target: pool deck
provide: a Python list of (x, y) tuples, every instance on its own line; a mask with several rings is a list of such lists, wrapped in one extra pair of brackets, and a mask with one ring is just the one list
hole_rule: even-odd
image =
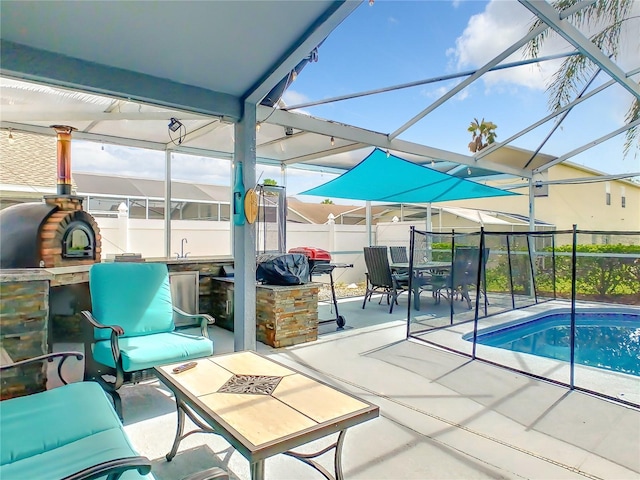
[[(331, 325), (323, 325), (324, 332), (317, 341), (287, 348), (274, 349), (259, 343), (258, 351), (330, 384), (335, 385), (380, 406), (380, 417), (350, 429), (346, 435), (343, 462), (346, 479), (493, 479), (497, 478), (564, 479), (640, 479), (640, 411), (635, 409), (449, 352), (406, 338), (406, 299), (391, 316), (385, 306), (371, 302), (363, 312), (361, 299), (339, 303), (340, 311), (347, 318), (348, 330), (338, 331)], [(153, 460), (153, 475), (159, 480), (174, 480), (213, 466), (219, 466), (229, 471), (233, 479), (250, 479), (248, 462), (216, 435), (196, 434), (184, 439), (175, 459), (168, 464), (164, 458), (172, 443), (176, 425), (175, 403), (170, 392), (157, 381), (122, 387), (125, 428), (139, 452)], [(266, 479), (320, 479), (319, 473), (292, 458), (279, 455), (266, 460)], [(209, 328), (217, 353), (233, 352), (233, 333), (214, 327)], [(330, 454), (319, 458), (324, 467), (331, 468)], [(331, 316), (328, 306), (322, 306), (321, 315)], [(315, 449), (327, 442), (319, 441), (310, 446)], [(55, 350), (73, 347), (59, 344)]]

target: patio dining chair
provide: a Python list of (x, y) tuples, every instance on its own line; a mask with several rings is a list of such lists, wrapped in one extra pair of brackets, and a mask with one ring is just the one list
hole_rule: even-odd
[[(438, 299), (443, 296), (452, 302), (459, 295), (462, 300), (466, 300), (468, 308), (472, 309), (472, 304), (469, 292), (470, 287), (477, 286), (478, 278), (478, 269), (482, 264), (482, 270), (479, 274), (483, 275), (490, 249), (486, 247), (483, 251), (483, 257), (481, 263), (479, 247), (471, 246), (457, 246), (454, 250), (454, 258), (450, 274), (443, 280), (437, 292)], [(479, 292), (487, 299), (483, 280), (482, 277)]]
[[(125, 382), (138, 383), (150, 369), (159, 365), (185, 361), (213, 355), (213, 343), (208, 337), (207, 326), (214, 323), (213, 317), (204, 314), (196, 315), (189, 314), (173, 306), (167, 265), (158, 263), (101, 263), (92, 265), (89, 274), (89, 282), (92, 310), (81, 312), (93, 328), (92, 340), (86, 342), (87, 361), (85, 368), (85, 380), (97, 380), (111, 396), (118, 415), (122, 418), (121, 400), (117, 391)], [(201, 335), (194, 335), (175, 331), (174, 312), (188, 319), (199, 319)], [(113, 381), (105, 379), (105, 375), (113, 377)]]
[(389, 313), (392, 313), (394, 305), (398, 303), (397, 300), (398, 296), (404, 292), (408, 291), (408, 275), (401, 275), (392, 272), (389, 263), (387, 250), (387, 246), (373, 246), (371, 247), (364, 247), (364, 257), (367, 270), (366, 274), (366, 290), (362, 308), (364, 309), (367, 301), (371, 299), (371, 296), (375, 293), (381, 294), (379, 305), (383, 299), (386, 295), (387, 302), (390, 306)]
[(392, 263), (408, 263), (409, 261), (407, 253), (407, 247), (403, 246), (391, 246), (389, 247), (391, 258)]

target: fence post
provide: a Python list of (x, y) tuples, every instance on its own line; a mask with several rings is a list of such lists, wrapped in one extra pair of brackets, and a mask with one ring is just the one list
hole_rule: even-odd
[(574, 223), (573, 228), (572, 255), (572, 267), (571, 290), (571, 313), (570, 330), (571, 334), (570, 339), (570, 389), (574, 390), (575, 361), (575, 337), (576, 331), (575, 316), (576, 286), (576, 262), (577, 256), (576, 252), (577, 240), (577, 225)]
[(127, 206), (124, 202), (121, 202), (118, 208), (118, 247), (124, 252), (130, 252), (129, 239), (129, 210)]
[(410, 228), (410, 236), (409, 259), (409, 268), (408, 289), (407, 296), (408, 294), (407, 309), (407, 329), (406, 338), (408, 339), (410, 335), (411, 309), (412, 302), (413, 284), (413, 271), (415, 236), (415, 226), (411, 225)]
[[(476, 285), (475, 311), (474, 320), (472, 355), (472, 359), (476, 359), (477, 332), (478, 330), (478, 317), (479, 301), (481, 289), (481, 281), (483, 281), (484, 259), (484, 254), (485, 236), (484, 227), (481, 227), (480, 234), (480, 240), (478, 261), (479, 263), (477, 272)], [(486, 302), (485, 304), (485, 317), (486, 315)], [(486, 289), (485, 291), (485, 303), (486, 301)]]
[(328, 218), (327, 222), (328, 228), (328, 249), (334, 256), (336, 240), (335, 223), (335, 219), (334, 214), (330, 213), (327, 218)]
[(454, 295), (454, 289), (455, 287), (453, 283), (453, 279), (455, 278), (455, 244), (455, 231), (456, 230), (452, 229), (451, 235), (451, 260), (452, 264), (451, 269), (451, 274), (450, 279), (451, 277), (450, 286), (451, 291), (450, 293), (451, 297), (450, 298), (450, 325), (453, 325), (454, 307), (454, 303), (453, 299)]

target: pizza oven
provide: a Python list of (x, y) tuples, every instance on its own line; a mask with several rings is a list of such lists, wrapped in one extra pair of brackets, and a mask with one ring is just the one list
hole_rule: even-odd
[(62, 126), (54, 126), (57, 136), (57, 165), (58, 173), (56, 194), (45, 196), (42, 202), (23, 203), (0, 210), (0, 269), (21, 268), (56, 267), (89, 264), (101, 261), (101, 239), (98, 226), (94, 218), (82, 209), (82, 198), (71, 194), (71, 165), (70, 160), (72, 127)]

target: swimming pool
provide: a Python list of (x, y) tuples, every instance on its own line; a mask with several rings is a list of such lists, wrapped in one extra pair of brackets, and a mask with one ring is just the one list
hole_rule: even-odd
[[(580, 311), (576, 313), (576, 336), (575, 363), (640, 376), (640, 313), (626, 311), (617, 313), (594, 311), (584, 312)], [(477, 333), (477, 343), (490, 346), (570, 362), (570, 311), (561, 312), (543, 314), (481, 330)], [(473, 332), (463, 335), (464, 340), (473, 341)]]

